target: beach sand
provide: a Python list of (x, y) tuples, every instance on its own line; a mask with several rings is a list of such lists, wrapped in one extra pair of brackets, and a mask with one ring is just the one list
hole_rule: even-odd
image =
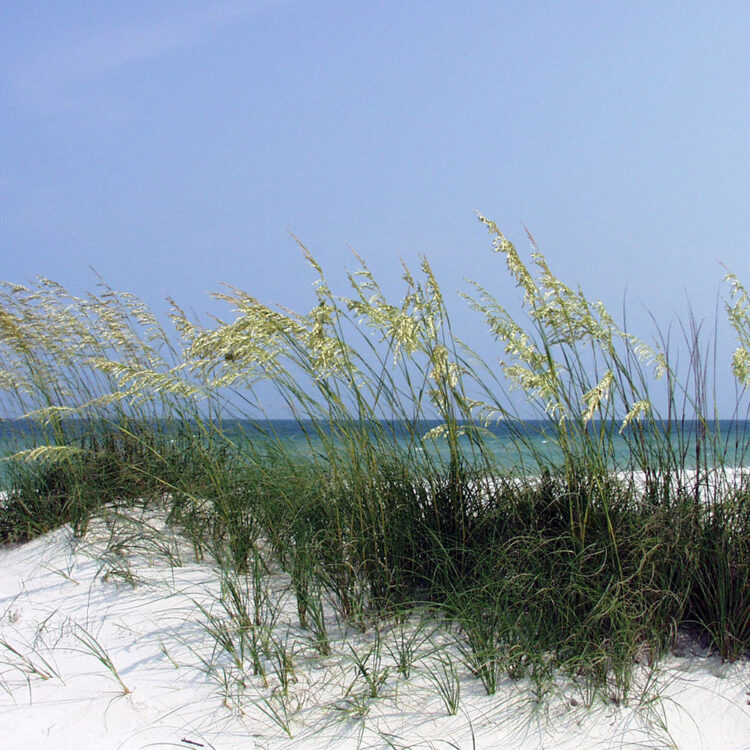
[[(99, 521), (81, 542), (66, 527), (19, 547), (0, 549), (0, 747), (12, 750), (135, 750), (143, 748), (212, 748), (222, 750), (261, 748), (516, 748), (520, 750), (610, 748), (680, 748), (686, 750), (748, 750), (750, 746), (750, 663), (723, 664), (692, 643), (654, 668), (638, 666), (635, 677), (641, 687), (650, 684), (652, 699), (640, 700), (636, 689), (626, 706), (599, 698), (586, 708), (586, 696), (562, 679), (540, 703), (527, 680), (505, 680), (491, 697), (463, 665), (454, 647), (437, 630), (407, 679), (398, 674), (387, 646), (395, 631), (381, 633), (381, 668), (389, 667), (377, 699), (368, 699), (348, 644), (361, 654), (379, 642), (374, 633), (343, 629), (330, 615), (332, 655), (318, 656), (297, 627), (296, 605), (288, 594), (288, 581), (280, 571), (270, 578), (269, 596), (278, 617), (273, 629), (278, 642), (288, 644), (294, 666), (285, 695), (272, 664), (267, 664), (268, 685), (248, 667), (242, 676), (231, 654), (221, 650), (205, 626), (207, 622), (230, 622), (220, 606), (221, 572), (209, 562), (196, 562), (190, 547), (170, 536), (157, 519), (149, 519), (152, 535), (139, 534), (139, 549), (129, 551), (113, 541), (127, 537)], [(460, 710), (451, 717), (434, 686), (441, 656), (454, 656), (455, 680), (460, 686)], [(181, 565), (169, 564), (165, 552)]]

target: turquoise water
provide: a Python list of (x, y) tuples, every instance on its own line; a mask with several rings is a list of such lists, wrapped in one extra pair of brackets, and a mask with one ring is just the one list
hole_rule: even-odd
[[(684, 468), (695, 468), (697, 456), (710, 465), (719, 462), (729, 466), (750, 466), (750, 421), (721, 420), (713, 423), (707, 431), (697, 421), (684, 421), (677, 425), (660, 424), (661, 442), (668, 442), (678, 454), (684, 455)], [(536, 467), (540, 461), (559, 464), (563, 456), (555, 426), (546, 421), (528, 420), (514, 423), (500, 423), (481, 429), (482, 444), (500, 468)], [(271, 435), (275, 435), (301, 453), (308, 454), (324, 451), (324, 439), (309, 422), (300, 424), (293, 420), (273, 420), (256, 425), (243, 421), (229, 422), (224, 425), (224, 432), (236, 441), (266, 439)], [(634, 435), (620, 435), (618, 425), (609, 425), (601, 450), (614, 468), (628, 467), (633, 451)], [(396, 443), (406, 451), (413, 442), (412, 433), (423, 436), (440, 425), (439, 421), (422, 420), (408, 427), (402, 422), (381, 422), (379, 431), (384, 439)], [(427, 451), (447, 458), (449, 454), (446, 439), (423, 440), (412, 449)], [(463, 455), (469, 460), (477, 451), (467, 435), (458, 439)], [(597, 437), (602, 431), (603, 424), (591, 423), (589, 434), (593, 447), (600, 444)], [(713, 456), (705, 447), (709, 444), (715, 445), (720, 457)], [(320, 427), (320, 433), (327, 438), (330, 430)], [(644, 442), (653, 446), (659, 442), (653, 438)], [(697, 445), (701, 446), (700, 452), (696, 452)]]
[[(750, 421), (726, 421), (712, 422), (704, 433), (697, 422), (684, 421), (677, 425), (659, 425), (662, 435), (668, 436), (673, 450), (684, 456), (684, 467), (695, 468), (697, 455), (703, 464), (713, 465), (718, 462), (728, 466), (750, 466)], [(533, 470), (540, 460), (557, 464), (562, 456), (553, 425), (548, 422), (530, 420), (492, 425), (482, 431), (483, 445), (499, 468)], [(299, 456), (324, 457), (327, 452), (326, 444), (333, 444), (330, 426), (292, 420), (270, 420), (259, 422), (244, 420), (227, 420), (221, 423), (221, 434), (241, 449), (253, 448), (262, 451), (278, 441)], [(435, 457), (448, 458), (447, 442), (443, 439), (415, 441), (413, 435), (423, 436), (441, 423), (435, 421), (421, 420), (407, 426), (404, 422), (380, 422), (372, 432), (385, 444), (416, 455), (427, 451)], [(42, 430), (27, 420), (0, 420), (0, 455), (7, 456), (16, 451), (53, 442)], [(620, 436), (616, 425), (611, 425), (601, 452), (607, 451), (607, 462), (615, 468), (627, 468), (630, 461), (633, 436)], [(466, 435), (458, 439), (463, 455), (470, 462), (477, 454), (476, 448)], [(65, 424), (66, 434), (75, 438), (83, 433), (84, 424), (71, 421)], [(167, 424), (152, 423), (153, 427), (163, 430), (169, 435), (175, 428)], [(593, 438), (602, 428), (601, 424), (591, 423), (590, 433)], [(706, 445), (718, 446), (719, 459), (706, 449)], [(198, 435), (198, 424), (187, 426)]]

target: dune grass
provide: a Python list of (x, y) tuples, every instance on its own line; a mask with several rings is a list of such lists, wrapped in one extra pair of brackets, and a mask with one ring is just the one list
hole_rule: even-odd
[[(491, 695), (505, 679), (530, 679), (540, 693), (561, 673), (588, 695), (619, 702), (629, 697), (636, 663), (656, 664), (686, 628), (730, 661), (750, 652), (750, 488), (746, 474), (745, 389), (750, 379), (750, 303), (738, 279), (729, 277), (728, 319), (739, 340), (732, 364), (738, 396), (732, 421), (718, 423), (709, 383), (710, 350), (694, 320), (683, 328), (682, 362), (668, 336), (647, 345), (618, 326), (603, 306), (558, 280), (536, 248), (529, 267), (493, 223), (482, 218), (524, 299), (516, 317), (480, 285), (466, 296), (498, 343), (503, 363), (494, 369), (455, 337), (441, 290), (426, 259), (418, 277), (404, 269), (405, 295), (391, 303), (363, 262), (352, 275), (349, 295), (334, 294), (316, 260), (305, 254), (316, 276), (317, 304), (307, 315), (273, 308), (236, 289), (219, 295), (234, 308), (234, 321), (201, 328), (172, 303), (172, 335), (139, 300), (107, 288), (81, 299), (45, 279), (32, 286), (5, 285), (0, 296), (0, 403), (21, 434), (4, 462), (0, 542), (19, 543), (69, 522), (80, 536), (101, 509), (162, 508), (168, 522), (191, 540), (196, 556), (217, 562), (225, 574), (222, 620), (205, 610), (205, 627), (242, 670), (246, 660), (259, 680), (273, 668), (285, 690), (291, 675), (294, 647), (274, 640), (266, 581), (276, 565), (288, 574), (301, 628), (321, 657), (330, 653), (329, 610), (350, 627), (369, 632), (427, 611), (455, 640), (461, 660)], [(431, 654), (427, 671), (448, 712), (457, 713), (460, 697), (456, 663), (444, 654)], [(389, 677), (376, 646), (351, 658), (370, 698), (376, 698)], [(269, 388), (288, 406), (306, 448), (285, 438), (259, 405)], [(407, 678), (422, 626), (393, 640), (398, 673)], [(487, 429), (498, 419), (507, 427), (505, 453), (517, 456), (514, 469), (498, 462)], [(539, 418), (556, 451), (542, 451), (519, 412)], [(267, 704), (289, 732), (289, 719), (283, 702)]]

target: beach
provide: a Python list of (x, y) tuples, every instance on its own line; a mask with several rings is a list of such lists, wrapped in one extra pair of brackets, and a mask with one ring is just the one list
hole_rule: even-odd
[[(556, 679), (545, 696), (536, 696), (529, 680), (504, 678), (491, 697), (464, 666), (454, 643), (438, 621), (428, 624), (385, 624), (377, 635), (372, 628), (363, 633), (341, 624), (327, 611), (332, 653), (324, 657), (316, 653), (300, 629), (287, 575), (274, 570), (268, 590), (278, 601), (272, 633), (294, 653), (294, 664), (286, 686), (269, 661), (263, 678), (218, 644), (208, 625), (232, 620), (221, 607), (222, 573), (213, 563), (196, 561), (189, 546), (149, 515), (135, 549), (116, 548), (106, 521), (96, 520), (83, 540), (76, 540), (67, 527), (19, 546), (0, 550), (0, 713), (3, 717), (3, 748), (82, 750), (200, 747), (228, 750), (255, 748), (521, 748), (659, 748), (744, 750), (750, 746), (750, 664), (745, 660), (724, 664), (698, 643), (687, 639), (677, 653), (650, 667), (645, 657), (634, 673), (635, 688), (624, 705), (595, 696), (590, 705), (568, 680)], [(384, 679), (373, 699), (352, 655), (370, 652), (377, 646)], [(395, 645), (417, 626), (424, 632), (408, 678), (398, 672)], [(452, 655), (461, 704), (452, 716), (436, 685), (440, 678), (450, 687), (451, 671), (440, 672), (441, 657)]]

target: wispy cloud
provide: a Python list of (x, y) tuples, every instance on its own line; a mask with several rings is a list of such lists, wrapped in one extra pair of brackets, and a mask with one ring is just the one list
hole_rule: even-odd
[(62, 38), (54, 44), (26, 59), (20, 60), (7, 73), (16, 92), (25, 102), (46, 113), (54, 113), (81, 105), (80, 86), (105, 80), (109, 76), (135, 64), (167, 56), (181, 50), (205, 43), (224, 28), (242, 22), (259, 13), (283, 4), (285, 0), (224, 0), (205, 4), (197, 8), (184, 8), (167, 15), (151, 15), (131, 23), (100, 27), (83, 36), (72, 38)]

